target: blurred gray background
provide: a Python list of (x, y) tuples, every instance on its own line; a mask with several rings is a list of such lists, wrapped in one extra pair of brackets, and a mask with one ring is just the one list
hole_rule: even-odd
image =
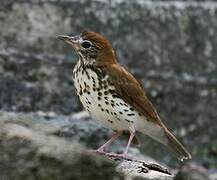
[[(99, 32), (108, 37), (117, 52), (119, 61), (133, 73), (137, 78), (141, 80), (149, 96), (163, 120), (179, 139), (183, 142), (193, 155), (193, 162), (205, 168), (210, 172), (216, 172), (217, 164), (217, 79), (217, 2), (209, 1), (148, 1), (100, 0), (94, 1), (80, 0), (46, 0), (16, 1), (10, 0), (1, 2), (0, 11), (0, 109), (2, 114), (9, 112), (21, 113), (25, 115), (30, 113), (47, 114), (54, 116), (55, 124), (61, 126), (65, 122), (63, 119), (83, 110), (75, 93), (71, 77), (72, 69), (78, 59), (70, 47), (57, 40), (56, 36), (60, 34), (68, 34), (77, 35), (86, 29)], [(140, 149), (141, 152), (150, 156), (173, 167), (178, 163), (172, 158), (165, 149), (162, 154), (162, 146), (144, 137), (144, 143)], [(87, 143), (88, 148), (95, 148), (107, 138), (108, 130), (103, 130), (104, 135), (99, 138), (92, 130), (89, 138), (84, 134), (81, 139)], [(65, 133), (56, 134), (73, 139), (69, 128), (66, 134), (66, 129), (62, 129)], [(89, 121), (86, 128), (90, 128)]]

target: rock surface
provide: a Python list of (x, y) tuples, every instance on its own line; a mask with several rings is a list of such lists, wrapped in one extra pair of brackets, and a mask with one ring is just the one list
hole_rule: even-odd
[(209, 177), (206, 169), (193, 163), (190, 163), (186, 164), (181, 168), (179, 172), (174, 179), (175, 180), (188, 180), (186, 179), (195, 180), (210, 180), (210, 178)]
[[(15, 180), (28, 179), (26, 180), (35, 179), (47, 179), (58, 180), (62, 179), (66, 180), (71, 179), (77, 180), (88, 179), (92, 180), (109, 179), (107, 180), (116, 179), (123, 179), (128, 176), (132, 179), (135, 177), (149, 177), (149, 179), (172, 179), (173, 175), (165, 168), (153, 162), (148, 163), (143, 161), (139, 162), (134, 160), (127, 160), (122, 161), (108, 158), (87, 151), (84, 145), (78, 144), (73, 138), (73, 142), (62, 137), (58, 136), (59, 133), (64, 126), (57, 126), (55, 119), (62, 118), (63, 122), (62, 125), (68, 121), (65, 119), (70, 119), (71, 123), (70, 123), (74, 130), (78, 132), (76, 136), (79, 137), (79, 126), (72, 122), (76, 119), (70, 118), (56, 117), (50, 118), (49, 121), (39, 115), (29, 114), (18, 114), (14, 113), (0, 112), (0, 163), (0, 179), (9, 180), (7, 179)], [(90, 125), (89, 131), (93, 130)]]
[[(8, 111), (25, 112), (41, 111), (54, 112), (58, 114), (69, 115), (82, 109), (81, 105), (75, 95), (71, 78), (71, 72), (77, 58), (70, 48), (55, 38), (57, 34), (78, 34), (84, 29), (91, 29), (102, 33), (108, 37), (117, 51), (120, 62), (129, 68), (142, 82), (147, 90), (147, 94), (156, 106), (162, 118), (192, 153), (194, 161), (215, 172), (217, 167), (217, 143), (216, 138), (217, 124), (215, 120), (217, 116), (217, 72), (217, 53), (215, 49), (217, 40), (217, 2), (164, 2), (142, 1), (125, 1), (121, 0), (109, 1), (101, 0), (95, 1), (79, 0), (41, 0), (19, 1), (8, 0), (1, 2), (0, 15), (0, 109)], [(145, 144), (141, 148), (147, 154), (173, 166), (176, 161), (162, 151), (162, 147), (144, 138)], [(90, 138), (88, 146), (93, 147), (98, 145), (94, 139), (98, 139), (97, 143), (102, 143), (104, 137), (97, 137), (94, 132)], [(73, 135), (72, 129), (66, 127), (60, 131), (64, 137)], [(89, 132), (83, 127), (83, 137)], [(59, 117), (56, 124), (61, 124)]]

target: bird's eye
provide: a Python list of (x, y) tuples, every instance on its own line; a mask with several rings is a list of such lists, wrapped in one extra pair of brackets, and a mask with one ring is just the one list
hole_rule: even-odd
[(82, 47), (85, 48), (90, 48), (92, 44), (91, 43), (90, 41), (83, 41), (81, 44)]

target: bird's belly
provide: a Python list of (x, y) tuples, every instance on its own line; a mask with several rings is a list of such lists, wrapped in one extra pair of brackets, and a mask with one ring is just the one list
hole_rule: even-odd
[(109, 128), (115, 130), (129, 130), (129, 126), (130, 124), (123, 121), (122, 120), (123, 118), (119, 116), (118, 112), (115, 108), (111, 106), (111, 105), (104, 103), (108, 101), (104, 101), (103, 99), (99, 100), (98, 101), (97, 94), (93, 93), (90, 94), (85, 96), (80, 97), (80, 100), (85, 109), (90, 113), (91, 117), (101, 123), (104, 127)]
[[(159, 134), (160, 129), (156, 125), (155, 123), (146, 120), (145, 116), (144, 116), (139, 113), (131, 106), (124, 102), (121, 98), (116, 98), (114, 101), (112, 95), (104, 96), (103, 95), (99, 101), (97, 93), (91, 93), (91, 94), (80, 97), (80, 101), (81, 101), (85, 109), (90, 113), (91, 117), (101, 123), (104, 127), (119, 131), (124, 130), (135, 131), (139, 131), (148, 135), (152, 135)], [(105, 98), (107, 99), (109, 100), (105, 100)]]
[(150, 125), (147, 120), (130, 105), (125, 102), (121, 97), (117, 96), (114, 91), (115, 87), (112, 85), (104, 84), (108, 82), (105, 76), (100, 82), (96, 73), (87, 70), (84, 74), (81, 69), (80, 71), (76, 71), (76, 73), (74, 76), (74, 83), (76, 90), (81, 102), (84, 107), (90, 114), (93, 118), (99, 122), (105, 127), (110, 128), (114, 130), (132, 130), (132, 131), (140, 129), (147, 130), (152, 129), (152, 124)]
[(136, 111), (133, 107), (126, 103), (122, 99), (117, 97), (113, 98), (114, 97), (110, 94), (105, 96), (103, 95), (99, 97), (98, 93), (92, 92), (92, 93), (84, 95), (85, 96), (80, 97), (80, 102), (81, 101), (84, 107), (90, 114), (93, 118), (99, 122), (105, 127), (115, 130), (117, 130), (122, 131), (120, 130), (140, 131), (140, 128), (143, 133), (145, 133), (149, 134), (152, 130), (154, 126), (153, 123), (147, 121), (145, 117)]

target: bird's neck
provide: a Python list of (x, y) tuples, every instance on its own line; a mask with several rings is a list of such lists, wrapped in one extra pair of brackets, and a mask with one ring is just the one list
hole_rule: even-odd
[(82, 67), (85, 67), (86, 66), (95, 64), (96, 60), (91, 58), (84, 57), (81, 55), (79, 55), (79, 58), (77, 64), (78, 65)]
[(84, 69), (92, 67), (97, 68), (105, 68), (112, 64), (116, 64), (116, 62), (104, 61), (98, 61), (94, 59), (87, 59), (80, 56), (79, 55), (79, 59), (76, 65), (77, 68), (84, 68)]
[[(105, 70), (106, 66), (95, 64), (97, 63), (88, 63), (82, 59), (79, 59), (77, 64), (75, 66), (73, 70), (73, 78), (76, 82), (76, 79), (80, 77), (82, 79), (87, 79), (89, 81), (100, 81), (105, 78), (106, 78), (106, 74), (107, 75)], [(98, 77), (96, 80), (91, 79), (96, 75)], [(91, 78), (91, 74), (94, 73), (95, 75), (93, 75), (92, 74), (92, 78)], [(80, 81), (82, 81), (81, 79)]]

